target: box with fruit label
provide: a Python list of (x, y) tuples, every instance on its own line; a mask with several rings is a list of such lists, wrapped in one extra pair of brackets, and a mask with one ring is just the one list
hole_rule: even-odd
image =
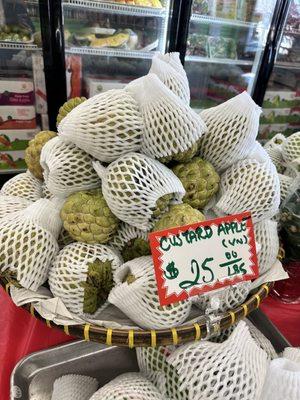
[(31, 140), (37, 132), (36, 128), (33, 130), (0, 130), (0, 151), (17, 151), (24, 150), (27, 148), (29, 140)]
[(14, 130), (21, 129), (36, 129), (36, 112), (34, 106), (0, 106), (0, 130), (10, 129)]
[(24, 151), (13, 151), (11, 152), (6, 153), (4, 152), (0, 152), (0, 170), (6, 170), (4, 171), (13, 170), (25, 170), (26, 168), (26, 164), (24, 158)]
[(295, 91), (281, 91), (277, 90), (277, 91), (273, 90), (275, 91), (268, 91), (266, 92), (263, 104), (263, 108), (291, 108), (300, 107), (300, 98)]
[(300, 123), (299, 110), (300, 109), (294, 108), (276, 108), (274, 109), (268, 108), (264, 109), (263, 108), (263, 112), (259, 122), (262, 124), (275, 124), (296, 123)]
[(13, 79), (0, 79), (0, 106), (31, 106), (35, 104), (34, 95), (34, 88), (33, 83), (30, 79), (20, 78), (20, 79), (17, 78)]
[(98, 78), (87, 77), (85, 80), (88, 97), (91, 97), (97, 94), (113, 89), (123, 89), (126, 85), (129, 82), (114, 80), (96, 79)]

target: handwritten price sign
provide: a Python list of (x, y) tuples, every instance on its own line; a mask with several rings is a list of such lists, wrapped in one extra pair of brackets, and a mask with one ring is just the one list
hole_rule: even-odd
[(151, 233), (149, 235), (150, 243), (154, 264), (159, 296), (161, 305), (166, 305), (226, 286), (253, 279), (258, 276), (258, 269), (253, 226), (250, 213), (246, 212), (241, 214), (234, 215)]

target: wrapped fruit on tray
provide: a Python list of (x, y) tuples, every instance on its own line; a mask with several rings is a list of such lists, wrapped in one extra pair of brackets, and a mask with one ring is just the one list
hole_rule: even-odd
[[(188, 80), (177, 53), (154, 55), (149, 74), (131, 82), (123, 89), (113, 89), (90, 98), (74, 98), (62, 105), (57, 116), (57, 132), (42, 131), (31, 140), (26, 151), (27, 172), (17, 175), (5, 183), (0, 192), (0, 281), (9, 284), (12, 298), (19, 305), (34, 303), (35, 310), (43, 317), (68, 330), (69, 325), (84, 326), (84, 338), (89, 334), (86, 327), (93, 326), (103, 329), (101, 341), (112, 344), (113, 328), (125, 333), (119, 344), (134, 346), (132, 332), (147, 330), (151, 343), (156, 344), (156, 331), (169, 329), (174, 343), (178, 341), (176, 328), (190, 324), (193, 336), (199, 339), (201, 333), (198, 322), (211, 312), (222, 313), (231, 312), (231, 324), (235, 322), (233, 310), (246, 300), (251, 290), (272, 279), (273, 266), (281, 268), (276, 262), (279, 246), (276, 217), (280, 201), (280, 180), (276, 168), (278, 164), (278, 150), (269, 153), (256, 140), (261, 111), (246, 91), (215, 107), (205, 109), (199, 115), (190, 106), (190, 92)], [(258, 281), (237, 281), (232, 285), (163, 305), (159, 296), (149, 236), (155, 232), (202, 222), (211, 219), (245, 212), (251, 212), (258, 253), (258, 261), (261, 276)], [(177, 368), (183, 377), (188, 374), (194, 351), (204, 367), (208, 361), (200, 348), (195, 347), (192, 353), (183, 350), (173, 353), (170, 369)], [(297, 155), (298, 137), (282, 145), (282, 160), (289, 160)], [(186, 392), (193, 393), (193, 383), (181, 387), (184, 399)], [(98, 395), (111, 400), (108, 387)], [(265, 284), (260, 293), (265, 297), (270, 289)], [(252, 361), (251, 349), (242, 347)], [(261, 297), (252, 294), (256, 307)], [(158, 2), (148, 1), (153, 6), (158, 6)], [(140, 385), (144, 387), (145, 383), (140, 379)]]

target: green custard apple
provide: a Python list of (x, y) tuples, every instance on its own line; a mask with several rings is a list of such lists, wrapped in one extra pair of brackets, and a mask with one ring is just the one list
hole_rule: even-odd
[(66, 115), (72, 110), (76, 107), (83, 102), (87, 100), (85, 97), (76, 97), (71, 99), (66, 102), (60, 107), (59, 112), (57, 116), (57, 120), (56, 125), (58, 126), (59, 124)]
[(153, 227), (153, 231), (158, 231), (179, 226), (182, 226), (206, 220), (205, 219), (205, 216), (198, 210), (191, 207), (189, 204), (184, 203), (182, 204), (171, 205), (169, 211), (162, 215), (156, 222)]
[(183, 202), (188, 204), (192, 207), (198, 209), (202, 209), (209, 201), (218, 190), (220, 181), (220, 178), (211, 163), (204, 160), (199, 157), (195, 157), (190, 161), (186, 163), (182, 163), (177, 165), (172, 169), (175, 174), (181, 181), (186, 191), (186, 194), (183, 199)]
[(63, 206), (61, 212), (61, 218), (63, 222), (63, 226), (73, 239), (86, 243), (91, 244), (97, 243), (102, 244), (106, 243), (110, 240), (117, 230), (119, 221), (109, 208), (99, 188), (94, 190), (77, 192), (69, 196)]

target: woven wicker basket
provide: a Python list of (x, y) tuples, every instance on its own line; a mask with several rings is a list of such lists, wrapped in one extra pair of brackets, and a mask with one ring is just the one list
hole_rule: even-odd
[[(67, 334), (88, 341), (94, 341), (102, 344), (120, 346), (125, 346), (129, 348), (168, 345), (174, 344), (174, 345), (197, 340), (204, 338), (227, 328), (244, 318), (250, 313), (259, 307), (261, 302), (267, 297), (274, 283), (265, 283), (258, 288), (255, 292), (251, 294), (245, 302), (236, 308), (220, 315), (203, 317), (203, 322), (188, 325), (180, 326), (176, 328), (155, 330), (129, 329), (115, 329), (105, 328), (89, 324), (76, 325), (68, 326), (58, 325), (43, 318), (34, 310), (33, 304), (27, 304), (22, 307), (31, 313), (35, 317), (45, 322), (48, 327), (55, 327), (62, 330)], [(11, 283), (5, 277), (0, 277), (0, 283), (9, 295)]]

